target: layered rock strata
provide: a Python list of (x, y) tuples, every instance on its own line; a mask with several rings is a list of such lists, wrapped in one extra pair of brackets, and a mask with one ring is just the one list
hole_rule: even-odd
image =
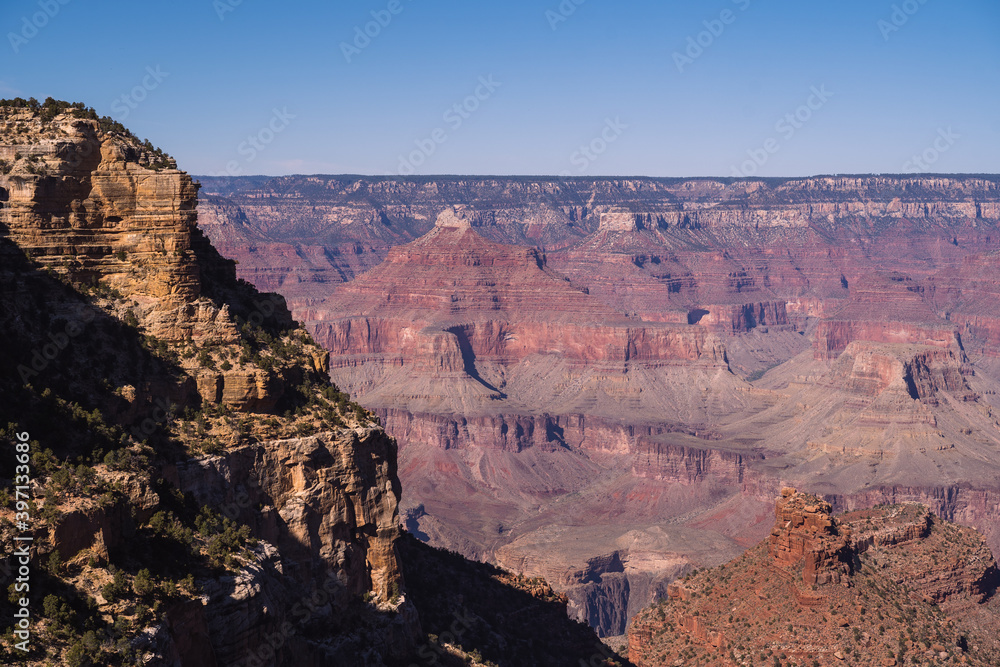
[[(28, 664), (105, 664), (135, 654), (148, 664), (368, 664), (407, 660), (416, 648), (421, 627), (406, 592), (395, 544), (400, 535), (395, 444), (365, 411), (328, 385), (327, 355), (291, 319), (281, 297), (263, 294), (236, 279), (234, 263), (219, 256), (196, 228), (197, 188), (188, 175), (155, 156), (128, 132), (82, 107), (47, 105), (43, 110), (0, 104), (0, 283), (4, 305), (0, 321), (6, 349), (1, 356), (5, 446), (23, 428), (36, 454), (34, 501), (39, 503), (31, 561), (52, 563), (31, 602), (40, 619)], [(12, 523), (4, 519), (3, 540), (13, 542)], [(14, 647), (2, 644), (0, 662), (13, 657)], [(359, 630), (367, 627), (377, 630), (374, 640)]]
[[(698, 317), (701, 310), (711, 314), (704, 324), (732, 334), (763, 326), (803, 325), (804, 318), (823, 316), (847, 296), (846, 287), (872, 270), (899, 268), (895, 259), (901, 253), (921, 258), (908, 266), (920, 280), (990, 245), (1000, 209), (997, 181), (983, 178), (849, 177), (756, 181), (661, 179), (623, 179), (611, 180), (439, 179), (426, 182), (403, 179), (354, 179), (326, 176), (203, 180), (210, 194), (202, 204), (210, 232), (229, 255), (239, 258), (245, 277), (289, 296), (296, 310), (323, 296), (327, 286), (349, 280), (385, 259), (390, 247), (413, 240), (428, 231), (442, 208), (464, 201), (474, 205), (473, 224), (491, 240), (539, 246), (549, 254), (549, 264), (617, 309), (640, 313), (647, 319)], [(593, 266), (597, 256), (605, 265)]]
[[(209, 233), (239, 260), (243, 277), (283, 291), (294, 310), (333, 351), (335, 381), (357, 392), (399, 439), (406, 525), (432, 542), (563, 581), (572, 611), (612, 635), (630, 614), (685, 569), (709, 562), (688, 527), (722, 539), (720, 550), (751, 545), (768, 534), (771, 499), (787, 483), (811, 488), (842, 509), (898, 499), (925, 501), (938, 515), (974, 524), (1000, 550), (1000, 528), (995, 519), (998, 440), (994, 333), (992, 264), (1000, 197), (993, 177), (876, 177), (733, 181), (728, 179), (399, 179), (320, 177), (204, 179)], [(621, 528), (601, 541), (548, 536), (553, 526), (591, 527), (598, 534), (610, 523)], [(629, 534), (657, 543), (670, 565), (641, 566)], [(654, 523), (686, 536), (688, 548), (655, 534)], [(616, 559), (624, 571), (587, 565)], [(565, 557), (540, 559), (542, 548)], [(562, 580), (563, 571), (591, 573)]]

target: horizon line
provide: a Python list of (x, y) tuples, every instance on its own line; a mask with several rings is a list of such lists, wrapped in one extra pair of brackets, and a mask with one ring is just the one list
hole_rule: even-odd
[(336, 173), (250, 174), (228, 175), (196, 174), (182, 170), (193, 178), (220, 179), (315, 177), (338, 178), (392, 180), (447, 179), (467, 178), (484, 179), (528, 179), (562, 181), (578, 180), (686, 180), (741, 181), (804, 180), (819, 178), (863, 178), (880, 177), (904, 179), (933, 178), (1000, 178), (1000, 172), (930, 172), (908, 173), (886, 172), (826, 173), (801, 176), (662, 176), (634, 175), (573, 175), (569, 176), (530, 174), (437, 174), (415, 175)]

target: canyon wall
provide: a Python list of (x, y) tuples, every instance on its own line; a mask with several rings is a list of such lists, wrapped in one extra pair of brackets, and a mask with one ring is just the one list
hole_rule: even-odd
[[(803, 179), (598, 179), (460, 178), (392, 179), (321, 176), (201, 178), (205, 191), (201, 206), (203, 225), (225, 254), (239, 259), (241, 275), (264, 287), (283, 291), (296, 309), (385, 259), (391, 247), (414, 240), (431, 229), (440, 211), (457, 204), (470, 208), (470, 224), (491, 240), (538, 247), (548, 256), (548, 264), (618, 309), (640, 313), (649, 319), (675, 319), (701, 309), (712, 314), (705, 324), (730, 332), (787, 324), (781, 304), (815, 317), (821, 301), (846, 298), (849, 284), (871, 270), (898, 268), (897, 256), (908, 255), (907, 273), (920, 280), (995, 242), (1000, 193), (996, 179), (977, 177), (823, 177)], [(602, 267), (590, 261), (600, 255)]]
[[(1000, 530), (992, 512), (1000, 436), (995, 416), (997, 333), (995, 254), (1000, 248), (1000, 181), (993, 177), (857, 176), (795, 179), (375, 178), (304, 176), (202, 179), (206, 230), (238, 264), (241, 277), (281, 291), (319, 342), (331, 352), (331, 378), (376, 412), (400, 443), (401, 511), (409, 530), (424, 539), (552, 581), (570, 597), (569, 611), (605, 634), (618, 634), (637, 609), (665, 594), (668, 582), (719, 554), (735, 554), (768, 535), (771, 500), (786, 484), (808, 489), (842, 509), (901, 494), (982, 529), (995, 550)], [(954, 504), (935, 501), (942, 489), (953, 489)]]
[[(32, 562), (55, 562), (32, 594), (32, 610), (48, 620), (35, 628), (28, 664), (67, 664), (74, 652), (99, 665), (133, 654), (150, 664), (369, 664), (409, 659), (421, 635), (419, 620), (407, 594), (395, 542), (400, 538), (396, 445), (369, 414), (329, 387), (327, 356), (292, 319), (281, 296), (261, 293), (236, 278), (235, 264), (219, 255), (196, 227), (197, 187), (189, 176), (123, 129), (79, 106), (54, 111), (0, 106), (0, 243), (3, 307), (0, 325), (6, 348), (0, 359), (5, 419), (31, 434), (39, 462), (35, 500), (45, 509), (34, 518)], [(66, 603), (58, 621), (45, 594)], [(13, 542), (13, 523), (4, 519), (3, 540)], [(8, 427), (2, 434), (6, 452), (13, 434)]]

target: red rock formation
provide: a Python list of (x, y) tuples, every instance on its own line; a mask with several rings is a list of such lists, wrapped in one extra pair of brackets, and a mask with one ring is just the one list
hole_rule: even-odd
[(709, 479), (741, 489), (749, 461), (760, 461), (765, 458), (763, 453), (750, 451), (728, 450), (723, 447), (713, 448), (709, 442), (699, 447), (671, 443), (669, 437), (645, 437), (637, 437), (634, 448), (638, 455), (634, 468), (635, 474), (671, 483), (696, 484)]
[(962, 340), (966, 347), (971, 346), (976, 352), (995, 357), (1000, 355), (1000, 258), (995, 251), (967, 255), (959, 265), (945, 268), (929, 277), (925, 282), (928, 299), (938, 311), (945, 313), (948, 320), (961, 328)]
[(965, 363), (965, 357), (960, 348), (942, 349), (936, 346), (918, 345), (887, 345), (866, 342), (851, 342), (833, 366), (834, 381), (846, 390), (859, 396), (874, 398), (887, 391), (905, 393), (910, 399), (934, 403), (939, 392), (950, 392), (965, 400), (973, 400), (977, 398), (970, 388), (965, 376), (970, 373)]
[(798, 493), (794, 489), (786, 488), (776, 503), (776, 523), (767, 542), (767, 549), (775, 567), (796, 573), (801, 567), (801, 580), (805, 585), (839, 583), (844, 575), (849, 573), (850, 552), (848, 548), (851, 531), (830, 515), (831, 505), (814, 496)]
[[(605, 392), (612, 393), (617, 383), (629, 391), (628, 367), (653, 368), (693, 363), (708, 367), (725, 368), (725, 352), (715, 340), (696, 327), (638, 322), (619, 314), (546, 268), (539, 254), (533, 249), (495, 244), (479, 236), (464, 215), (448, 212), (432, 232), (413, 243), (392, 250), (386, 262), (339, 290), (334, 296), (307, 312), (317, 339), (332, 352), (333, 379), (374, 407), (435, 405), (435, 412), (450, 410), (499, 412), (491, 403), (505, 398), (506, 389), (529, 363), (561, 364), (549, 382), (567, 385), (593, 369), (621, 369), (622, 378), (607, 378)], [(395, 387), (384, 375), (388, 372), (407, 374), (407, 386)], [(549, 403), (567, 388), (553, 386)], [(393, 397), (393, 391), (407, 392), (402, 403)], [(533, 387), (532, 393), (544, 394), (543, 387)]]
[[(785, 489), (775, 505), (776, 526), (765, 542), (724, 565), (690, 575), (668, 587), (665, 598), (635, 616), (628, 630), (629, 659), (640, 667), (675, 663), (680, 660), (722, 665), (742, 665), (755, 660), (794, 660), (807, 664), (890, 665), (913, 657), (980, 665), (995, 665), (1000, 649), (992, 638), (1000, 626), (1000, 615), (995, 604), (986, 604), (1000, 582), (996, 564), (977, 532), (934, 518), (925, 507), (914, 504), (884, 506), (836, 517), (830, 515), (830, 505), (815, 496)], [(948, 628), (942, 626), (942, 614), (948, 614)]]

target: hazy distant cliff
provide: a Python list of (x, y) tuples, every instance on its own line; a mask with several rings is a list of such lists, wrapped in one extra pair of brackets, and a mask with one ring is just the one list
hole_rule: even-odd
[(535, 246), (545, 251), (549, 265), (608, 304), (655, 320), (684, 321), (693, 316), (717, 332), (741, 332), (759, 325), (784, 325), (813, 316), (822, 317), (848, 295), (849, 284), (870, 270), (894, 266), (901, 252), (909, 256), (915, 279), (957, 264), (973, 252), (991, 248), (1000, 214), (1000, 178), (993, 176), (870, 176), (791, 179), (621, 179), (502, 177), (489, 178), (455, 177), (394, 178), (334, 176), (202, 178), (201, 223), (223, 254), (240, 260), (239, 275), (262, 288), (282, 291), (295, 311), (384, 260), (390, 247), (412, 241), (430, 230), (442, 209), (458, 204), (468, 209), (472, 225), (489, 240)]

